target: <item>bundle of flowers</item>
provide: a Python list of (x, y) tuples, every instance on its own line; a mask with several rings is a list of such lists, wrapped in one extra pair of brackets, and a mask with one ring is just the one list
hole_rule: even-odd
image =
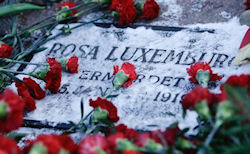
[[(93, 153), (110, 154), (117, 153), (130, 154), (153, 153), (219, 153), (225, 151), (229, 153), (247, 150), (249, 143), (247, 137), (250, 135), (248, 131), (250, 90), (250, 75), (243, 74), (230, 76), (225, 83), (221, 84), (221, 93), (212, 93), (208, 88), (203, 86), (203, 82), (197, 86), (184, 96), (182, 101), (183, 111), (183, 117), (188, 110), (195, 111), (198, 115), (198, 125), (194, 128), (197, 133), (193, 136), (188, 133), (189, 127), (181, 130), (178, 126), (178, 123), (174, 123), (164, 130), (146, 131), (140, 131), (130, 128), (124, 124), (116, 124), (119, 120), (118, 111), (116, 107), (108, 98), (121, 87), (125, 87), (133, 85), (133, 80), (137, 78), (136, 67), (132, 64), (127, 62), (122, 64), (121, 68), (115, 64), (114, 69), (113, 87), (111, 92), (95, 99), (89, 99), (89, 105), (94, 108), (89, 114), (84, 117), (77, 123), (71, 123), (72, 127), (64, 132), (68, 134), (75, 133), (83, 133), (84, 137), (78, 142), (74, 142), (69, 135), (54, 135), (56, 134), (45, 135), (41, 134), (32, 140), (26, 139), (24, 148), (20, 149), (15, 141), (2, 136), (3, 140), (0, 144), (0, 152), (7, 153), (32, 153), (53, 154), (57, 153), (88, 154)], [(23, 78), (26, 82), (17, 84), (22, 90), (19, 98), (12, 90), (6, 90), (1, 94), (0, 101), (0, 129), (1, 133), (5, 134), (19, 128), (22, 122), (24, 106), (27, 106), (26, 98), (30, 97), (40, 99), (44, 98), (44, 92), (34, 81), (29, 78)], [(198, 73), (209, 72), (204, 76), (200, 76), (197, 80), (207, 81), (214, 79), (222, 79), (216, 74), (214, 74), (208, 63), (196, 63), (188, 68), (187, 72), (190, 76), (190, 81), (194, 82)], [(50, 71), (54, 72), (52, 64), (56, 64), (55, 69), (65, 67), (65, 60), (61, 60), (62, 63), (57, 62), (54, 58), (48, 58), (49, 67), (31, 75), (41, 79)], [(58, 87), (56, 84), (51, 87)], [(242, 146), (237, 145), (242, 142)], [(9, 144), (8, 147), (3, 145)]]

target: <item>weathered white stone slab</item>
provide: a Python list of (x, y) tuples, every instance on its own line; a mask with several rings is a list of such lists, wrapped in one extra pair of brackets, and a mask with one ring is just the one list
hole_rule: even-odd
[[(150, 125), (157, 125), (157, 128), (163, 128), (178, 120), (181, 122), (180, 126), (194, 125), (196, 120), (196, 115), (190, 111), (186, 120), (182, 120), (181, 115), (182, 115), (180, 102), (182, 95), (188, 92), (194, 85), (189, 82), (186, 70), (192, 63), (199, 61), (210, 62), (214, 72), (224, 76), (221, 82), (225, 81), (227, 77), (233, 74), (250, 73), (249, 65), (238, 67), (233, 66), (232, 62), (247, 28), (239, 25), (238, 21), (235, 19), (228, 23), (209, 24), (205, 25), (198, 25), (202, 28), (215, 29), (215, 33), (197, 33), (186, 30), (177, 32), (155, 31), (141, 27), (134, 29), (129, 28), (123, 29), (118, 29), (114, 27), (108, 28), (102, 28), (91, 25), (74, 30), (69, 36), (59, 38), (51, 41), (46, 44), (47, 50), (35, 55), (31, 62), (44, 62), (47, 57), (54, 57), (58, 59), (67, 58), (73, 56), (79, 56), (79, 74), (73, 74), (63, 73), (62, 80), (62, 85), (59, 94), (51, 94), (47, 91), (47, 96), (42, 100), (37, 102), (37, 109), (33, 112), (28, 113), (26, 119), (45, 120), (57, 122), (78, 121), (80, 118), (80, 99), (83, 98), (85, 103), (85, 115), (92, 109), (87, 105), (90, 98), (95, 99), (101, 95), (100, 87), (105, 91), (112, 87), (112, 79), (113, 65), (120, 65), (124, 62), (131, 62), (137, 67), (138, 78), (131, 87), (117, 91), (118, 97), (112, 98), (112, 102), (117, 106), (120, 119), (119, 123), (124, 123), (131, 127), (141, 129), (151, 129)], [(215, 92), (219, 92), (218, 83), (211, 85), (211, 90)], [(23, 71), (28, 72), (35, 70), (35, 66), (29, 66)], [(198, 27), (196, 25), (189, 27)]]

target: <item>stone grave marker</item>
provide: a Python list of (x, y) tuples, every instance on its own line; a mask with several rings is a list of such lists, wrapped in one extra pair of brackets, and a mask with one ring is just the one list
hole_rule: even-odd
[[(236, 54), (247, 27), (239, 25), (235, 19), (230, 22), (226, 23), (211, 24), (190, 26), (186, 29), (175, 27), (157, 27), (143, 26), (128, 28), (117, 28), (108, 24), (88, 25), (72, 31), (71, 35), (60, 37), (45, 44), (46, 50), (35, 55), (30, 62), (45, 62), (47, 57), (54, 57), (58, 60), (75, 56), (79, 57), (79, 67), (78, 74), (63, 73), (61, 87), (58, 94), (52, 94), (47, 91), (47, 95), (43, 100), (37, 101), (37, 110), (27, 113), (25, 119), (55, 122), (57, 123), (72, 121), (77, 122), (80, 118), (80, 101), (83, 97), (84, 103), (85, 116), (91, 110), (88, 99), (95, 99), (101, 95), (101, 91), (108, 91), (112, 88), (113, 70), (113, 65), (117, 65), (121, 66), (123, 62), (129, 62), (135, 65), (138, 76), (137, 80), (129, 88), (121, 88), (113, 94), (119, 94), (117, 97), (110, 100), (116, 105), (120, 119), (119, 123), (124, 123), (133, 128), (148, 130), (158, 128), (164, 128), (179, 119), (181, 126), (193, 126), (196, 122), (196, 114), (189, 111), (186, 120), (182, 119), (182, 108), (180, 103), (182, 96), (194, 87), (195, 85), (189, 82), (186, 69), (195, 62), (209, 62), (212, 67), (213, 71), (223, 76), (222, 83), (232, 74), (250, 73), (249, 64), (239, 67), (233, 66), (232, 62)], [(210, 84), (210, 89), (215, 92), (219, 92), (218, 82)], [(28, 66), (23, 72), (29, 72), (38, 69), (34, 66)], [(52, 33), (56, 34), (57, 30)]]

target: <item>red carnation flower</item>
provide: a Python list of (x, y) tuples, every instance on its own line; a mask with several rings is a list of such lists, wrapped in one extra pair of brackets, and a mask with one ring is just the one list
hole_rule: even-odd
[(200, 86), (199, 86), (195, 88), (190, 92), (184, 96), (182, 103), (183, 108), (186, 109), (192, 109), (192, 107), (193, 107), (198, 103), (203, 100), (206, 100), (207, 104), (210, 105), (211, 105), (212, 101), (212, 96), (209, 91), (209, 90)]
[[(70, 153), (71, 154), (73, 154), (75, 151), (76, 146), (73, 141), (69, 136), (65, 135), (39, 135), (35, 140), (27, 141), (29, 142), (27, 146), (24, 148), (24, 152), (27, 153), (31, 152), (32, 150), (35, 154), (35, 152), (40, 152), (38, 151), (42, 148), (45, 148), (47, 154), (55, 154), (60, 153), (61, 150), (63, 150)], [(41, 147), (38, 147), (39, 146)]]
[(233, 75), (229, 77), (225, 83), (226, 84), (233, 86), (246, 87), (250, 88), (250, 73), (249, 75), (243, 74), (239, 76), (237, 75)]
[(97, 135), (91, 136), (87, 136), (79, 143), (77, 153), (80, 154), (97, 154), (99, 150), (100, 151), (104, 151), (104, 152), (108, 151), (109, 146), (107, 142), (106, 138), (98, 134)]
[(141, 18), (148, 19), (153, 19), (158, 17), (160, 9), (159, 4), (158, 6), (157, 2), (154, 1), (156, 0), (146, 0), (146, 1), (143, 6), (142, 14)]
[(122, 0), (112, 0), (109, 8), (111, 10), (116, 10), (116, 9), (120, 4)]
[(223, 78), (217, 74), (214, 74), (211, 68), (208, 63), (202, 62), (203, 63), (196, 62), (188, 68), (187, 67), (187, 72), (190, 76), (189, 80), (194, 83), (198, 83), (203, 86), (206, 87), (207, 87), (208, 81), (215, 81), (220, 80)]
[(94, 107), (92, 108), (96, 108), (100, 107), (103, 111), (104, 110), (108, 112), (108, 119), (112, 122), (116, 122), (120, 119), (119, 118), (117, 114), (117, 109), (113, 104), (113, 103), (105, 99), (103, 99), (99, 97), (98, 96), (97, 100), (93, 101), (92, 99), (88, 100), (90, 101), (90, 106)]
[(70, 154), (76, 153), (75, 152), (77, 148), (77, 146), (69, 135), (54, 135), (60, 143), (63, 149), (70, 152)]
[(49, 70), (46, 74), (44, 79), (46, 83), (46, 85), (45, 89), (49, 89), (52, 93), (57, 93), (60, 87), (61, 83), (62, 72), (61, 74), (62, 69), (61, 64), (54, 59), (56, 58), (47, 58), (47, 62), (48, 62), (50, 66)]
[(135, 138), (138, 134), (136, 130), (134, 129), (129, 128), (125, 125), (124, 124), (120, 124), (116, 126), (116, 132), (120, 132), (124, 134), (126, 138), (131, 139)]
[(166, 129), (163, 133), (163, 136), (166, 141), (169, 145), (174, 145), (175, 141), (175, 139), (177, 135), (180, 131), (179, 127), (178, 126), (174, 128), (170, 128)]
[[(76, 3), (69, 1), (63, 1), (65, 2), (60, 2), (59, 4), (59, 8), (60, 10), (65, 9), (70, 9), (76, 7)], [(72, 16), (73, 16), (77, 13), (77, 9), (72, 9), (74, 10), (71, 10), (69, 15)]]
[(22, 125), (23, 119), (23, 113), (24, 105), (23, 101), (19, 98), (20, 97), (10, 90), (6, 90), (1, 94), (0, 95), (0, 132), (4, 133), (8, 133), (13, 130), (17, 129)]
[(137, 16), (137, 15), (134, 5), (134, 1), (132, 0), (112, 0), (112, 2), (110, 6), (110, 10), (115, 10), (119, 12), (120, 19), (119, 22), (120, 25), (125, 25), (131, 23), (133, 23), (135, 20)]
[(45, 97), (45, 93), (39, 85), (39, 84), (36, 83), (33, 79), (29, 78), (23, 78), (24, 83), (28, 89), (31, 96), (34, 98), (39, 100)]
[(13, 47), (11, 46), (9, 46), (5, 44), (0, 44), (0, 58), (9, 58), (13, 50)]
[(213, 98), (212, 102), (216, 102), (219, 103), (224, 101), (228, 99), (228, 96), (226, 90), (222, 88), (222, 86), (219, 88), (221, 89), (221, 93), (217, 94), (212, 94), (212, 98)]
[(1, 135), (0, 136), (0, 154), (21, 154), (23, 153), (19, 148), (17, 145), (17, 143), (13, 140), (5, 137)]
[(140, 147), (144, 147), (147, 143), (149, 139), (151, 139), (150, 133), (141, 133), (140, 135), (139, 133), (135, 139), (135, 144)]
[(33, 97), (31, 97), (28, 87), (26, 86), (24, 82), (16, 82), (15, 85), (17, 88), (18, 94), (23, 100), (25, 104), (25, 109), (31, 111), (36, 109), (36, 103)]
[(111, 148), (114, 149), (117, 147), (118, 143), (118, 141), (125, 138), (124, 134), (120, 132), (118, 132), (116, 133), (111, 135), (107, 137), (107, 140)]
[(248, 10), (250, 9), (250, 0), (248, 0), (243, 4), (245, 4), (247, 8), (245, 9)]
[(140, 147), (145, 148), (150, 151), (155, 151), (153, 152), (161, 151), (163, 148), (161, 141), (160, 142), (156, 140), (160, 140), (158, 136), (153, 134), (152, 132), (150, 133), (144, 133), (138, 134), (134, 141), (136, 145)]
[[(113, 75), (116, 75), (118, 73), (123, 73), (121, 74), (126, 76), (128, 77), (123, 79), (125, 80), (121, 81), (121, 78), (115, 78), (113, 82), (113, 83), (115, 87), (115, 88), (119, 88), (121, 85), (119, 84), (122, 84), (123, 87), (127, 87), (131, 85), (132, 85), (133, 79), (134, 81), (137, 77), (137, 73), (136, 75), (135, 69), (136, 69), (134, 65), (128, 62), (124, 62), (126, 63), (123, 63), (121, 68), (120, 70), (118, 65), (116, 65), (114, 66), (114, 70)], [(116, 80), (119, 80), (117, 83)]]
[(74, 56), (72, 57), (70, 57), (66, 63), (66, 68), (69, 73), (78, 73), (78, 57)]

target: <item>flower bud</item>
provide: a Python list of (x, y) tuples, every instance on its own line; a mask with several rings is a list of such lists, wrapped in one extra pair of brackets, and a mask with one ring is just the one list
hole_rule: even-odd
[(130, 150), (137, 151), (138, 147), (131, 142), (127, 139), (119, 139), (118, 142), (116, 149), (119, 151)]
[(220, 123), (222, 123), (232, 117), (234, 113), (233, 106), (231, 102), (227, 100), (228, 101), (225, 101), (221, 103), (219, 103), (217, 107), (216, 120)]
[(115, 18), (119, 18), (120, 17), (120, 13), (117, 11), (112, 11), (111, 14), (111, 16)]
[(154, 141), (150, 139), (148, 139), (148, 140), (144, 147), (145, 149), (156, 152), (159, 151), (160, 151), (164, 148), (163, 147), (161, 144), (157, 143)]
[(201, 101), (194, 106), (196, 107), (194, 107), (197, 112), (199, 116), (202, 120), (206, 120), (210, 119), (211, 116), (209, 108), (207, 103), (206, 100), (203, 100)]
[(72, 57), (68, 58), (70, 59), (64, 59), (57, 62), (61, 62), (60, 63), (62, 67), (62, 70), (70, 73), (78, 73), (78, 65), (79, 67), (78, 62), (78, 57), (74, 56)]
[(99, 121), (103, 121), (107, 119), (108, 115), (108, 111), (104, 110), (103, 111), (100, 107), (96, 107), (98, 108), (95, 108), (93, 115), (96, 120)]
[(45, 148), (42, 144), (43, 143), (38, 143), (34, 145), (33, 146), (30, 151), (29, 154), (46, 154), (47, 152), (46, 146)]
[(46, 68), (41, 70), (37, 72), (28, 73), (31, 74), (29, 75), (38, 79), (44, 80), (44, 79), (46, 75), (49, 70), (49, 67)]
[(107, 153), (103, 150), (99, 148), (95, 148), (95, 150), (97, 153), (98, 154), (105, 154)]
[(145, 0), (140, 2), (139, 1), (136, 5), (136, 9), (137, 7), (141, 12), (143, 9), (143, 7), (145, 3)]
[(115, 74), (115, 77), (113, 81), (114, 89), (116, 90), (124, 84), (128, 79), (129, 75), (126, 75), (123, 70), (121, 70)]
[(204, 88), (208, 87), (208, 83), (210, 79), (210, 74), (208, 70), (205, 71), (201, 69), (200, 68), (197, 72), (196, 78), (198, 82), (201, 86), (206, 87)]
[(193, 143), (186, 139), (180, 138), (178, 138), (176, 142), (176, 147), (182, 149), (191, 149), (196, 147)]
[[(76, 15), (77, 11), (76, 9), (70, 10), (71, 11), (65, 11), (71, 9), (72, 8), (76, 7), (76, 4), (73, 2), (69, 1), (65, 1), (60, 3), (59, 4), (60, 12), (57, 13), (56, 16), (57, 21), (60, 21), (70, 16), (72, 16)], [(63, 11), (64, 11), (66, 12), (61, 13), (59, 13)]]
[(6, 117), (7, 117), (8, 113), (8, 106), (5, 102), (1, 101), (0, 104), (0, 119), (2, 119)]

